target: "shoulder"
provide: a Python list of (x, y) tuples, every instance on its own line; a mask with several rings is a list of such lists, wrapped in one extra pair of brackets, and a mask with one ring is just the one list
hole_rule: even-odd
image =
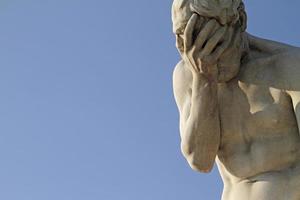
[(241, 75), (241, 78), (248, 82), (255, 84), (269, 85), (267, 86), (272, 87), (284, 90), (296, 89), (297, 87), (300, 91), (300, 48), (273, 41), (257, 38), (252, 37), (249, 41), (250, 43), (250, 55), (248, 60), (244, 63)]
[(184, 61), (180, 61), (176, 66), (173, 73), (173, 90), (176, 102), (179, 107), (181, 107), (182, 106), (191, 87), (192, 81), (192, 74), (189, 69), (185, 66)]
[(297, 47), (279, 42), (271, 40), (260, 38), (247, 33), (247, 35), (246, 36), (249, 43), (249, 47), (252, 49), (254, 49), (264, 53), (274, 53), (292, 49), (297, 48)]
[(276, 62), (274, 63), (275, 67), (275, 76), (280, 82), (284, 83), (284, 90), (293, 90), (300, 91), (300, 49), (298, 48), (293, 48), (291, 49), (287, 49), (277, 55), (276, 56)]
[(299, 64), (300, 58), (300, 48), (295, 48), (297, 47), (291, 49), (287, 49), (277, 54), (276, 55), (276, 60), (278, 64), (281, 64), (278, 69), (283, 70), (281, 71), (289, 70), (293, 70), (300, 69), (300, 62)]
[(173, 83), (174, 89), (178, 89), (183, 87), (185, 88), (190, 87), (192, 80), (192, 74), (189, 69), (185, 66), (184, 61), (181, 60), (175, 67), (174, 71), (173, 72)]

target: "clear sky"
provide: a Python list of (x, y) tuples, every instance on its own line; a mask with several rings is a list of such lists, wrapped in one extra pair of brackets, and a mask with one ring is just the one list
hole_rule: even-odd
[[(187, 200), (220, 200), (222, 184), (216, 169), (210, 174), (206, 175), (194, 172), (190, 169), (180, 153), (177, 109), (172, 95), (172, 71), (179, 59), (172, 32), (170, 10), (172, 0), (1, 0), (0, 5), (0, 143), (0, 199), (7, 200)], [(300, 46), (299, 10), (300, 4), (299, 0), (248, 0), (246, 4), (249, 17), (249, 32), (256, 35)]]

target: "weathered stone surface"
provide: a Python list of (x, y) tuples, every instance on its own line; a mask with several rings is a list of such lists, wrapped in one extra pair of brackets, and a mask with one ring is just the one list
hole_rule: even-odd
[(300, 200), (300, 137), (299, 133), (300, 121), (300, 49), (292, 46), (255, 37), (246, 32), (247, 18), (243, 2), (239, 0), (175, 0), (172, 9), (173, 29), (176, 36), (176, 43), (182, 59), (175, 68), (173, 77), (174, 93), (180, 114), (181, 149), (188, 162), (193, 169), (202, 172), (209, 172), (216, 161), (224, 183), (223, 200)]

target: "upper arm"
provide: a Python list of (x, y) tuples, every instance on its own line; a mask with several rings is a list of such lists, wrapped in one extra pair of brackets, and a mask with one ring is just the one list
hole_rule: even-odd
[(265, 52), (270, 53), (286, 51), (287, 50), (297, 48), (287, 44), (285, 44), (278, 42), (270, 40), (257, 37), (252, 35), (248, 33), (247, 36), (248, 36), (248, 40), (251, 46), (254, 47), (259, 50)]
[[(277, 63), (277, 77), (279, 78), (275, 79), (275, 81), (279, 82), (282, 87), (281, 89), (282, 89), (286, 91), (295, 91), (295, 92), (300, 91), (300, 50), (299, 48), (295, 48), (284, 52), (282, 54), (278, 54)], [(293, 93), (293, 96), (297, 94)]]
[(188, 71), (184, 68), (184, 64), (182, 60), (175, 68), (173, 75), (173, 90), (175, 99), (180, 115), (180, 131), (181, 135), (184, 125), (188, 118), (190, 113), (191, 101), (191, 82), (192, 77), (189, 71)]

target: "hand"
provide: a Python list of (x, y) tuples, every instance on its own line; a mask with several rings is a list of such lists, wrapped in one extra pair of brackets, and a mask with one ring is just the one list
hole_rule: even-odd
[[(183, 59), (187, 64), (194, 75), (198, 75), (200, 74), (205, 75), (206, 78), (211, 79), (217, 81), (218, 71), (217, 67), (217, 63), (219, 58), (230, 43), (232, 38), (233, 28), (226, 26), (221, 26), (215, 19), (211, 19), (205, 24), (205, 19), (196, 14), (193, 14), (186, 26), (183, 37), (183, 48), (180, 49), (181, 55)], [(200, 31), (196, 36), (194, 32), (196, 24), (203, 27)]]

